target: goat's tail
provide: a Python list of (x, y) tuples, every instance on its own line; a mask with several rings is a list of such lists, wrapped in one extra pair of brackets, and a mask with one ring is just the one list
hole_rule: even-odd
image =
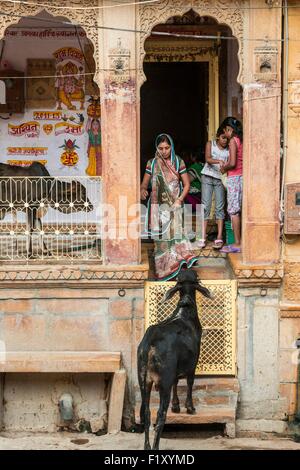
[(138, 379), (141, 392), (145, 390), (146, 388), (147, 368), (148, 357), (144, 350), (139, 348), (138, 351), (137, 363), (138, 367)]
[(141, 397), (140, 416), (140, 432), (144, 432), (145, 428), (146, 416), (145, 411), (146, 413), (146, 405), (147, 383), (147, 356), (144, 351), (139, 348), (137, 357), (138, 373), (138, 379)]

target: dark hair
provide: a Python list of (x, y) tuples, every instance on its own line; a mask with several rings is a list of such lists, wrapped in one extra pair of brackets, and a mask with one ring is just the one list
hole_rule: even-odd
[(222, 125), (217, 129), (216, 136), (216, 137), (220, 137), (220, 135), (224, 134), (224, 127)]
[(167, 135), (163, 134), (161, 135), (157, 138), (157, 146), (164, 142), (168, 144), (169, 145), (171, 145), (171, 143)]
[(232, 127), (234, 135), (235, 135), (240, 138), (241, 141), (243, 141), (243, 132), (242, 123), (234, 117), (226, 117), (222, 123), (220, 127), (222, 127), (223, 130), (228, 126)]

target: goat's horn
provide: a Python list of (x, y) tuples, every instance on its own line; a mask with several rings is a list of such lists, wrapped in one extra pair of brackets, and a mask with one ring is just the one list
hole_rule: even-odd
[(199, 283), (196, 287), (196, 288), (201, 294), (210, 299), (213, 299), (214, 298), (213, 294), (209, 291), (210, 290), (200, 284)]
[(179, 287), (177, 283), (176, 285), (167, 291), (166, 292), (162, 300), (161, 299), (161, 303), (165, 303), (163, 302), (170, 300), (175, 294), (179, 289)]

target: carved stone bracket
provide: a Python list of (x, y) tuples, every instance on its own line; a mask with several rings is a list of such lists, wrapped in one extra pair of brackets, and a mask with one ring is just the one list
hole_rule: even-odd
[(120, 85), (129, 82), (130, 78), (130, 50), (122, 47), (121, 39), (119, 37), (117, 47), (109, 50), (109, 62), (110, 74), (109, 78), (111, 82), (116, 83)]
[(295, 80), (289, 81), (288, 94), (288, 105), (291, 111), (293, 111), (299, 118), (300, 114), (300, 77), (298, 74), (298, 80)]
[(284, 273), (283, 292), (284, 298), (290, 301), (300, 301), (300, 262), (284, 262)]
[(264, 82), (278, 81), (277, 64), (278, 48), (266, 45), (264, 47), (260, 47), (256, 48), (254, 53), (255, 55), (255, 67), (254, 80)]
[(243, 287), (279, 287), (281, 284), (283, 276), (283, 268), (281, 264), (265, 265), (242, 265), (242, 258), (240, 254), (229, 254), (228, 257), (235, 276), (238, 282), (238, 286)]

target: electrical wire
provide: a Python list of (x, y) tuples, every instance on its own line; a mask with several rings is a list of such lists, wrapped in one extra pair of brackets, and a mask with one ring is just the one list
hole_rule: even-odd
[[(63, 6), (51, 3), (39, 3), (31, 2), (24, 0), (0, 0), (0, 3), (9, 3), (21, 5), (41, 6), (43, 7), (60, 9), (73, 10), (91, 10), (121, 7), (124, 6), (141, 5), (145, 5), (158, 2), (162, 0), (144, 0), (128, 3), (119, 3), (115, 5), (93, 6), (82, 7), (70, 6), (63, 7)], [(222, 5), (222, 10), (235, 10), (239, 11), (258, 10), (266, 10), (271, 11), (275, 9), (281, 9), (284, 7), (281, 5), (251, 6), (238, 6)], [(205, 6), (206, 10), (214, 10), (215, 12), (216, 6)], [(300, 3), (293, 5), (289, 5), (289, 8), (300, 8)], [(186, 6), (187, 9), (191, 9), (195, 6), (192, 4)]]
[[(160, 36), (196, 39), (237, 40), (236, 36), (203, 35), (176, 33), (161, 31), (141, 30), (106, 26), (102, 26), (97, 24), (93, 25), (87, 25), (83, 23), (74, 23), (67, 21), (56, 20), (52, 20), (48, 18), (43, 18), (35, 16), (28, 16), (11, 12), (12, 13), (6, 13), (0, 10), (0, 16), (21, 18), (40, 22), (40, 21), (52, 24), (60, 24), (74, 27), (75, 25), (81, 28), (85, 28), (89, 29), (93, 28), (102, 30), (106, 30), (122, 32), (129, 33), (150, 34), (154, 36)], [(242, 43), (242, 41), (246, 42), (249, 41), (269, 43), (283, 42), (286, 40), (283, 38), (276, 38), (274, 39), (266, 37), (262, 38), (252, 38), (243, 37), (237, 39)], [(300, 39), (289, 39), (298, 42)], [(95, 22), (97, 23), (97, 18), (95, 18)]]
[(139, 2), (133, 2), (119, 3), (114, 5), (90, 6), (85, 7), (69, 6), (63, 6), (55, 4), (43, 3), (38, 3), (19, 0), (0, 0), (0, 3), (11, 3), (21, 5), (38, 6), (50, 8), (69, 10), (101, 10), (111, 8), (115, 8), (129, 6), (133, 6), (139, 4), (151, 4), (159, 2), (161, 0), (143, 0)]
[[(58, 76), (56, 75), (49, 75), (29, 76), (2, 76), (0, 70), (0, 80), (5, 81), (3, 80), (9, 79), (13, 80), (14, 79), (21, 79), (19, 80), (28, 79), (33, 79), (52, 78), (58, 78)], [(96, 69), (95, 72), (93, 72), (81, 73), (80, 75), (84, 76), (89, 75), (93, 75), (101, 70), (102, 71), (108, 71), (111, 69)], [(74, 77), (74, 74), (66, 74), (64, 75), (60, 75), (59, 78)]]

